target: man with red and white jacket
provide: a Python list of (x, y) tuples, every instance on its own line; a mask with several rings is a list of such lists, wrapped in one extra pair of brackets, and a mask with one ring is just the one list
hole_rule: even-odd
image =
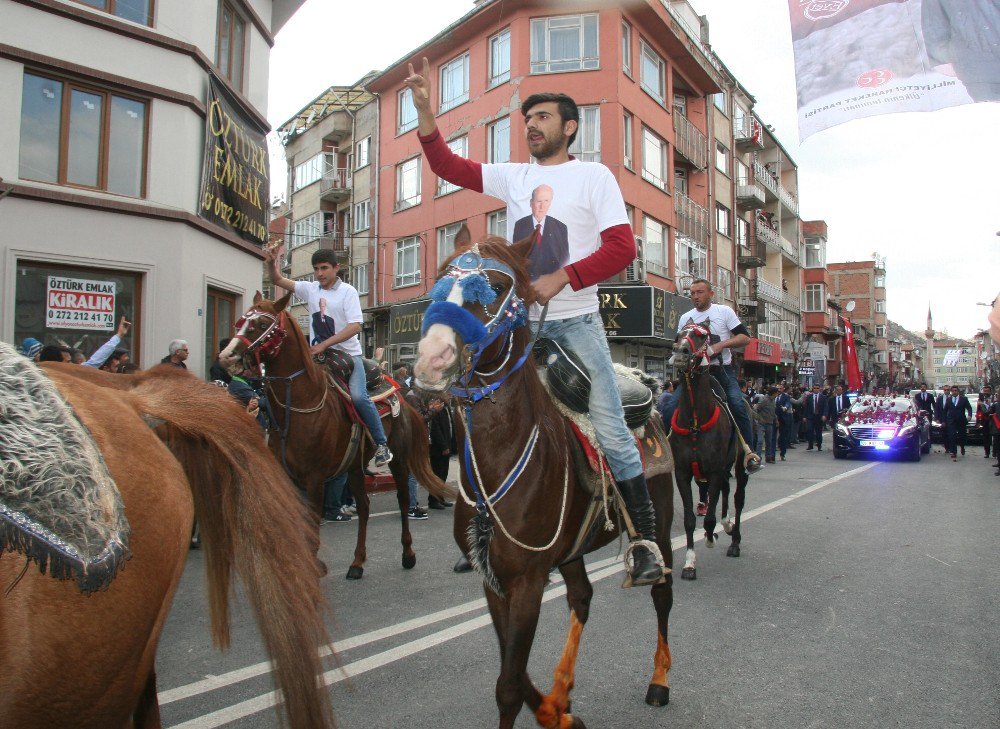
[[(635, 241), (618, 183), (605, 165), (577, 160), (567, 153), (578, 131), (579, 113), (575, 101), (563, 94), (533, 94), (521, 105), (528, 148), (536, 163), (485, 164), (463, 158), (451, 152), (437, 128), (431, 106), (430, 69), (425, 57), (421, 75), (410, 66), (406, 81), (418, 114), (418, 134), (432, 172), (449, 182), (497, 198), (507, 204), (507, 240), (513, 236), (514, 223), (532, 215), (532, 196), (540, 189), (546, 194), (548, 206), (543, 216), (535, 215), (533, 231), (539, 255), (546, 255), (547, 225), (566, 229), (568, 253), (564, 264), (539, 276), (531, 283), (539, 305), (549, 304), (541, 334), (575, 351), (588, 368), (592, 382), (589, 406), (591, 421), (635, 527), (643, 539), (656, 540), (655, 519), (636, 442), (625, 423), (615, 375), (598, 305), (597, 284), (625, 269), (636, 257)], [(644, 546), (636, 546), (631, 580), (635, 585), (655, 583), (663, 576), (654, 554)], [(531, 316), (536, 329), (541, 308), (533, 306)]]

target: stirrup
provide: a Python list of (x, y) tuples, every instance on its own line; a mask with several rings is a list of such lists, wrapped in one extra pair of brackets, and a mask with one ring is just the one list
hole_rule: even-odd
[(632, 571), (634, 568), (634, 558), (633, 553), (636, 548), (641, 546), (647, 548), (652, 554), (662, 572), (660, 579), (650, 584), (662, 584), (666, 582), (666, 576), (672, 573), (671, 569), (666, 567), (659, 547), (655, 541), (642, 539), (637, 539), (629, 542), (623, 559), (625, 570), (625, 578), (621, 586), (624, 589), (630, 588), (634, 586), (632, 575)]

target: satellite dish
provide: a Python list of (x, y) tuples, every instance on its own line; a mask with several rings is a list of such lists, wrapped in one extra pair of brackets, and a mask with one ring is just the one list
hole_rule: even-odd
[(850, 300), (845, 306), (845, 310), (849, 313), (853, 312), (856, 307), (856, 303), (854, 300)]

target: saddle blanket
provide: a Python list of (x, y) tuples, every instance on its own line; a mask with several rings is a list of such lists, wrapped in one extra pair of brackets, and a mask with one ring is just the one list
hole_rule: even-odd
[(130, 554), (128, 547), (130, 532), (121, 496), (91, 435), (41, 369), (6, 343), (0, 343), (0, 552), (16, 551), (58, 579), (75, 579), (81, 592), (88, 593), (107, 588)]

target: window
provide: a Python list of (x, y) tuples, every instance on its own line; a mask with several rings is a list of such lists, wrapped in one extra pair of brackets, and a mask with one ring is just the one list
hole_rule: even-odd
[(717, 202), (716, 207), (716, 228), (717, 232), (728, 237), (731, 236), (731, 212), (729, 208)]
[(738, 245), (745, 248), (749, 247), (748, 244), (748, 225), (745, 219), (741, 217), (735, 217), (735, 239)]
[(511, 64), (510, 55), (510, 28), (502, 31), (490, 39), (490, 76), (488, 86), (491, 88), (509, 80)]
[(394, 287), (401, 287), (420, 283), (420, 266), (419, 262), (420, 250), (420, 238), (416, 235), (396, 241), (396, 247)]
[[(356, 143), (354, 160), (356, 165), (353, 169), (360, 169), (366, 167), (369, 163), (369, 158), (371, 141), (371, 137), (369, 136)], [(348, 165), (349, 169), (352, 165)]]
[(837, 340), (832, 341), (828, 342), (828, 350), (827, 354), (829, 360), (837, 360)]
[(506, 208), (490, 213), (487, 217), (487, 228), (489, 235), (498, 236), (507, 239), (507, 217)]
[(440, 111), (443, 112), (467, 101), (469, 97), (469, 53), (464, 54), (441, 67), (440, 76)]
[[(296, 295), (293, 290), (289, 304), (290, 307), (307, 305), (307, 300)], [(309, 273), (309, 274), (297, 277), (293, 280), (297, 282), (301, 281), (306, 282), (310, 282), (315, 281), (315, 273)], [(308, 331), (309, 325), (309, 317), (308, 313), (305, 317), (305, 326), (303, 327), (304, 331)]]
[(677, 234), (675, 244), (675, 275), (679, 278), (684, 275), (693, 278), (707, 278), (708, 266), (708, 259), (707, 248), (686, 236)]
[(437, 234), (437, 240), (438, 244), (437, 251), (437, 260), (439, 265), (452, 255), (455, 249), (455, 239), (459, 231), (464, 224), (464, 220), (438, 229)]
[(664, 276), (668, 276), (667, 237), (666, 226), (653, 218), (645, 215), (643, 223), (644, 251), (647, 270)]
[(821, 268), (825, 266), (825, 252), (822, 240), (817, 238), (807, 238), (805, 241), (805, 267), (810, 268)]
[(61, 81), (25, 73), (23, 79), (19, 160), (19, 176), (25, 179), (91, 188), (134, 197), (142, 197), (145, 192), (145, 173), (147, 118), (147, 106), (145, 102), (67, 81)]
[(569, 153), (582, 161), (601, 162), (600, 147), (600, 119), (598, 106), (580, 106), (579, 111), (579, 123), (577, 135), (569, 149)]
[(885, 288), (885, 274), (875, 275), (874, 286), (878, 288)]
[(624, 112), (623, 117), (623, 136), (624, 158), (624, 165), (629, 169), (634, 169), (633, 156), (633, 140), (632, 136), (633, 116), (628, 112)]
[(293, 192), (297, 191), (321, 179), (324, 173), (325, 161), (325, 153), (320, 153), (302, 163), (295, 166), (293, 174)]
[(311, 215), (293, 222), (291, 234), (291, 240), (288, 246), (286, 247), (288, 251), (295, 248), (310, 242), (320, 237), (324, 231), (324, 217), (322, 212), (318, 212)]
[(827, 309), (826, 304), (824, 286), (822, 283), (811, 283), (805, 285), (804, 294), (804, 311), (813, 312), (823, 312)]
[(748, 112), (741, 106), (737, 103), (734, 107), (733, 118), (733, 125), (734, 137), (739, 138), (748, 137), (750, 129), (747, 122), (748, 116)]
[(77, 2), (111, 14), (123, 19), (144, 25), (152, 25), (151, 0), (77, 0)]
[(722, 267), (717, 267), (717, 290), (719, 299), (732, 299), (732, 272)]
[(727, 93), (723, 91), (719, 93), (713, 94), (713, 103), (719, 110), (728, 115)]
[(716, 145), (715, 164), (717, 169), (728, 175), (730, 174), (729, 163), (729, 149), (723, 144), (717, 141)]
[(204, 349), (203, 372), (208, 373), (214, 361), (219, 353), (218, 344), (221, 339), (231, 338), (234, 331), (236, 303), (236, 295), (208, 286), (206, 298), (204, 335), (203, 345)]
[(749, 167), (744, 162), (737, 158), (734, 158), (734, 162), (736, 173), (736, 179), (737, 185), (746, 185), (750, 184), (750, 180)]
[(489, 126), (488, 131), (488, 163), (504, 163), (510, 161), (510, 119), (509, 116), (498, 120)]
[(218, 24), (216, 64), (222, 75), (227, 79), (239, 90), (243, 91), (244, 56), (246, 23), (229, 2), (222, 2), (220, 6)]
[(886, 300), (875, 300), (875, 313), (886, 313)]
[[(463, 136), (450, 141), (446, 144), (452, 152), (461, 157), (468, 157), (468, 136)], [(462, 188), (447, 181), (442, 178), (438, 178), (438, 182), (437, 195), (446, 195)]]
[(418, 123), (417, 113), (412, 100), (412, 92), (409, 88), (405, 88), (398, 93), (397, 98), (397, 133), (402, 134), (416, 127)]
[(545, 73), (597, 69), (599, 65), (598, 24), (598, 14), (574, 15), (535, 19), (531, 21), (531, 73)]
[(354, 267), (352, 275), (352, 284), (360, 295), (365, 295), (369, 293), (369, 263), (364, 263)]
[(628, 22), (622, 21), (622, 68), (625, 73), (630, 76), (632, 75), (631, 32), (631, 26)]
[(370, 200), (365, 200), (355, 204), (353, 210), (353, 231), (356, 232), (367, 230), (370, 226)]
[(640, 45), (641, 53), (640, 84), (643, 89), (662, 105), (665, 101), (666, 84), (665, 61), (642, 39)]
[(673, 96), (673, 103), (674, 111), (680, 116), (687, 117), (687, 98), (684, 94), (674, 93)]
[(418, 156), (396, 165), (396, 210), (402, 210), (419, 204), (421, 200), (421, 170), (420, 157)]
[(665, 179), (667, 167), (666, 143), (645, 126), (642, 131), (643, 141), (642, 177), (662, 190), (666, 191), (667, 187)]

